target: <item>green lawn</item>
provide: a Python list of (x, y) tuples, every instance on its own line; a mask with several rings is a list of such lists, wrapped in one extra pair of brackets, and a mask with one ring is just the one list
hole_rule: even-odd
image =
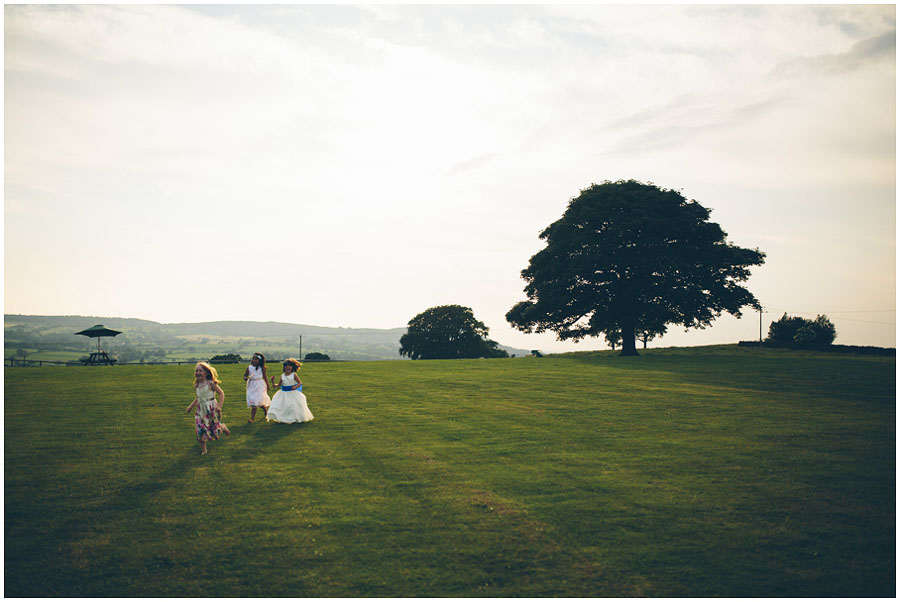
[(494, 360), (336, 363), (306, 363), (300, 373), (315, 421), (304, 425), (248, 424), (240, 366), (220, 366), (232, 438), (211, 443), (209, 456), (201, 457), (186, 407), (192, 399), (192, 366), (43, 367), (5, 369), (5, 596), (296, 596), (300, 597), (691, 596), (895, 596), (895, 359), (725, 347), (649, 351), (637, 359), (601, 353)]

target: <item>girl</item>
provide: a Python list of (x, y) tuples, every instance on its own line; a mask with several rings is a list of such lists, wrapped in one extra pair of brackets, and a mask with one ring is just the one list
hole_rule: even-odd
[[(218, 439), (220, 430), (230, 437), (230, 432), (226, 425), (221, 422), (221, 410), (224, 403), (224, 393), (220, 386), (216, 370), (206, 362), (198, 362), (195, 367), (195, 377), (194, 386), (196, 395), (192, 403), (187, 407), (187, 413), (196, 408), (195, 417), (196, 435), (201, 444), (201, 455), (207, 454), (207, 441)], [(216, 396), (220, 396), (220, 402), (216, 403)]]
[(297, 423), (311, 421), (314, 417), (308, 408), (306, 398), (302, 392), (302, 383), (298, 377), (297, 372), (301, 366), (300, 362), (293, 358), (289, 358), (283, 361), (284, 372), (281, 376), (278, 385), (275, 385), (273, 376), (272, 381), (273, 385), (281, 387), (273, 397), (266, 419), (286, 423)]
[(246, 392), (247, 406), (251, 408), (251, 415), (247, 423), (253, 423), (259, 406), (263, 409), (264, 414), (267, 414), (270, 403), (270, 399), (268, 395), (269, 385), (267, 378), (265, 359), (264, 355), (260, 353), (254, 353), (251, 360), (251, 365), (247, 367), (243, 376), (246, 383)]

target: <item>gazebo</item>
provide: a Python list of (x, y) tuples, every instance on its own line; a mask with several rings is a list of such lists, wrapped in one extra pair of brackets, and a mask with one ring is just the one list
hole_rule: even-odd
[(91, 353), (89, 359), (82, 361), (83, 365), (97, 365), (101, 364), (112, 365), (116, 363), (116, 359), (111, 359), (106, 352), (101, 350), (100, 345), (100, 337), (114, 337), (122, 332), (106, 328), (102, 325), (96, 325), (85, 330), (75, 333), (76, 335), (80, 335), (97, 338), (98, 346), (97, 351)]

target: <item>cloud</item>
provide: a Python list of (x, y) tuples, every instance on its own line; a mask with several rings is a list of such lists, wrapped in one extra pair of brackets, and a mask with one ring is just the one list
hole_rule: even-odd
[(842, 53), (805, 57), (794, 58), (775, 67), (773, 75), (780, 78), (790, 78), (800, 76), (819, 75), (836, 76), (852, 71), (882, 64), (886, 66), (895, 66), (896, 50), (896, 30), (891, 30), (880, 35), (867, 38), (854, 44), (849, 51)]
[(471, 171), (481, 169), (488, 165), (501, 156), (497, 153), (489, 153), (486, 154), (470, 158), (456, 164), (447, 172), (447, 177), (452, 177)]
[(610, 140), (608, 146), (597, 152), (597, 157), (621, 153), (631, 155), (662, 149), (670, 149), (692, 144), (706, 134), (714, 134), (718, 131), (739, 129), (746, 127), (777, 106), (782, 101), (778, 97), (755, 99), (720, 94), (714, 97), (703, 97), (687, 96), (676, 99), (665, 105), (643, 110), (616, 120), (596, 132), (597, 138), (604, 137)]
[[(215, 19), (183, 7), (162, 5), (123, 5), (33, 6), (6, 6), (6, 36), (9, 47), (6, 70), (27, 68), (30, 72), (45, 71), (62, 76), (87, 77), (106, 74), (97, 70), (96, 65), (164, 68), (182, 72), (208, 71), (213, 72), (278, 72), (289, 66), (315, 62), (315, 49), (301, 49), (289, 40), (242, 25), (239, 21)], [(33, 50), (25, 54), (19, 53), (20, 48)]]

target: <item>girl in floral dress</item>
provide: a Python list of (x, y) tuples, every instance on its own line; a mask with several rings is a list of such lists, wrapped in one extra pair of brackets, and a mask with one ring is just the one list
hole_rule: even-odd
[[(229, 436), (230, 432), (227, 426), (221, 422), (221, 410), (224, 403), (224, 393), (220, 386), (216, 370), (206, 362), (198, 362), (195, 368), (195, 378), (194, 385), (196, 396), (187, 409), (188, 414), (195, 408), (195, 424), (197, 438), (201, 445), (201, 455), (207, 454), (207, 441), (218, 439), (220, 431)], [(216, 402), (217, 395), (220, 399)]]
[(248, 407), (251, 408), (251, 415), (247, 423), (253, 423), (258, 409), (261, 407), (266, 415), (270, 403), (270, 399), (268, 395), (269, 384), (267, 378), (265, 360), (264, 354), (255, 352), (251, 360), (251, 365), (246, 368), (243, 378), (246, 382), (246, 398)]

